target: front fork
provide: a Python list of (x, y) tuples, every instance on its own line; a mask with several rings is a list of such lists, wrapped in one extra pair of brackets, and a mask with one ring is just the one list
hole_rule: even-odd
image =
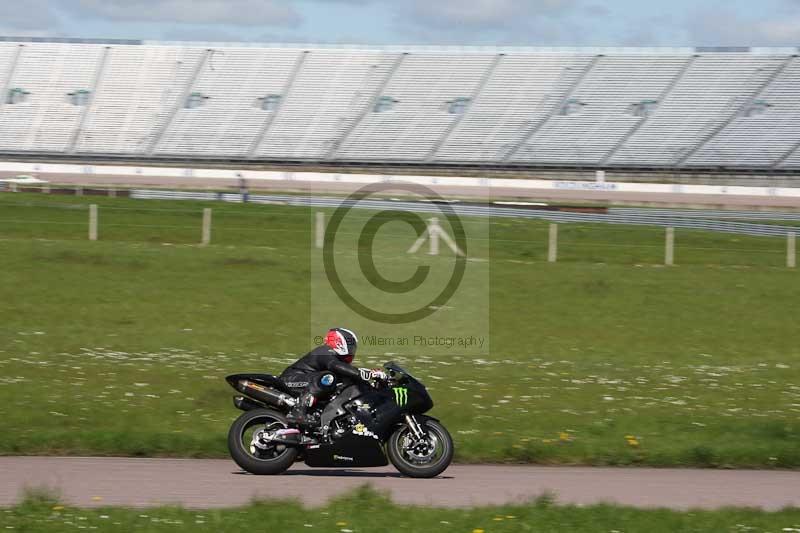
[(411, 430), (418, 442), (425, 438), (425, 434), (421, 427), (414, 417), (410, 414), (406, 414), (405, 419), (406, 423)]

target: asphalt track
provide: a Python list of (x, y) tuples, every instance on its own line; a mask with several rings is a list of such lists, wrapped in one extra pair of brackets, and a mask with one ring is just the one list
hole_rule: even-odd
[(80, 507), (118, 506), (145, 507), (166, 504), (178, 504), (191, 508), (209, 508), (245, 505), (255, 499), (298, 499), (308, 506), (322, 505), (331, 498), (365, 484), (390, 493), (395, 503), (448, 507), (465, 507), (527, 502), (548, 491), (561, 504), (590, 504), (604, 502), (640, 507), (666, 507), (678, 509), (744, 506), (774, 510), (789, 506), (800, 507), (800, 471), (781, 471), (559, 467), (500, 465), (452, 465), (440, 478), (419, 480), (402, 477), (391, 467), (372, 469), (311, 469), (299, 464), (280, 476), (255, 476), (244, 473), (230, 460), (111, 458), (0, 457), (0, 506), (9, 506), (20, 500), (26, 488), (48, 487), (57, 491), (63, 502)]
[[(626, 205), (657, 205), (661, 207), (680, 206), (694, 206), (728, 208), (800, 208), (800, 198), (784, 197), (717, 195), (666, 193), (660, 194), (597, 190), (565, 190), (494, 187), (489, 188), (445, 185), (440, 184), (429, 187), (439, 194), (452, 197), (509, 198), (528, 200), (567, 202), (582, 202), (587, 201)], [(69, 184), (90, 186), (179, 187), (199, 189), (208, 188), (237, 188), (236, 180), (187, 177), (114, 176), (105, 175), (49, 174), (42, 177), (54, 184)], [(248, 185), (255, 190), (263, 190), (295, 192), (352, 193), (364, 184), (286, 180), (249, 180)]]

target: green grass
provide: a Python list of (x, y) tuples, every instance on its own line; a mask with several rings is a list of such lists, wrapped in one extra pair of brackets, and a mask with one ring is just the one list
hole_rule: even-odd
[[(459, 461), (772, 467), (800, 467), (800, 352), (796, 317), (800, 273), (783, 268), (783, 239), (677, 231), (676, 268), (662, 268), (663, 232), (661, 228), (561, 224), (559, 264), (546, 263), (547, 225), (538, 221), (483, 220), (486, 238), (470, 240), (471, 254), (487, 260), (446, 309), (418, 327), (427, 334), (438, 327), (488, 333), (491, 352), (375, 346), (365, 342), (356, 363), (369, 367), (397, 358), (430, 386), (436, 405), (434, 412), (454, 434)], [(225, 456), (225, 431), (236, 415), (223, 375), (241, 371), (278, 372), (311, 347), (323, 324), (347, 323), (364, 335), (390, 335), (394, 328), (369, 327), (357, 319), (343, 319), (321, 303), (311, 281), (319, 264), (312, 253), (312, 212), (299, 208), (91, 198), (100, 205), (100, 242), (86, 242), (87, 199), (4, 194), (0, 196), (0, 453)], [(415, 260), (382, 243), (383, 267), (401, 280)], [(213, 245), (199, 247), (201, 210), (208, 205), (214, 208)]]
[(246, 507), (220, 510), (191, 510), (175, 507), (140, 509), (110, 508), (80, 509), (63, 506), (45, 495), (33, 496), (18, 506), (0, 512), (0, 527), (31, 532), (73, 531), (77, 528), (122, 531), (190, 531), (236, 532), (252, 528), (253, 524), (266, 531), (379, 532), (396, 531), (433, 531), (466, 533), (537, 532), (569, 531), (574, 532), (620, 531), (653, 533), (683, 531), (740, 531), (744, 532), (795, 531), (800, 527), (800, 510), (792, 509), (770, 512), (748, 509), (694, 510), (683, 512), (660, 509), (638, 509), (613, 505), (569, 506), (554, 505), (548, 497), (542, 497), (530, 504), (496, 507), (481, 507), (470, 509), (444, 509), (395, 505), (383, 495), (368, 488), (362, 488), (319, 508), (305, 508), (293, 501), (256, 502)]

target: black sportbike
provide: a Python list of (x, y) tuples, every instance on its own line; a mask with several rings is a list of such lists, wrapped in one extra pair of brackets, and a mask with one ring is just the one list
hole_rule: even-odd
[(299, 395), (278, 378), (267, 374), (236, 374), (225, 377), (229, 384), (244, 396), (234, 396), (234, 405), (245, 412), (232, 424), (228, 437), (228, 445), (231, 456), (242, 469), (254, 474), (278, 474), (284, 472), (296, 461), (303, 461), (310, 467), (375, 467), (387, 465), (389, 460), (403, 475), (419, 478), (436, 477), (450, 465), (454, 451), (453, 441), (445, 427), (437, 420), (423, 414), (433, 408), (433, 402), (424, 385), (401, 367), (391, 362), (385, 365), (389, 381), (373, 384), (344, 380), (336, 385), (334, 394), (323, 409), (314, 415), (319, 417), (319, 427), (311, 433), (289, 427), (285, 415), (296, 403)]

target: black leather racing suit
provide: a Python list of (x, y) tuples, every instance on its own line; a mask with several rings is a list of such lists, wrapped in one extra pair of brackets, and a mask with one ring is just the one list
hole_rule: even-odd
[[(340, 360), (335, 351), (325, 344), (314, 349), (286, 369), (279, 377), (293, 390), (303, 392), (296, 405), (287, 415), (289, 421), (308, 428), (315, 423), (307, 418), (308, 408), (316, 405), (327, 400), (335, 389), (335, 382), (344, 378), (356, 380), (369, 380), (369, 370), (361, 370)], [(337, 379), (333, 380), (322, 378), (328, 374), (333, 374)]]
[(300, 381), (308, 381), (311, 375), (320, 372), (330, 372), (340, 377), (355, 379), (359, 379), (361, 376), (359, 369), (340, 360), (335, 351), (326, 345), (322, 345), (317, 347), (287, 368), (280, 376), (283, 381), (288, 383)]

